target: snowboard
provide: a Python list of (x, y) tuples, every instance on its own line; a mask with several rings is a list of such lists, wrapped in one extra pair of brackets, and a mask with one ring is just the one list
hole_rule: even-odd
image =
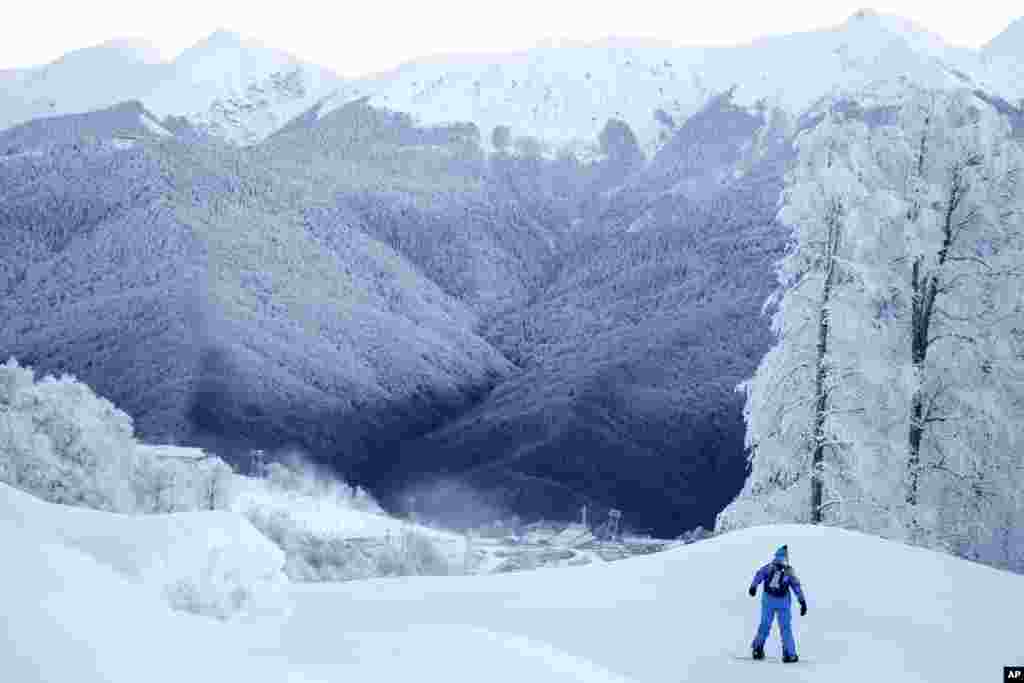
[(750, 662), (756, 664), (775, 664), (789, 666), (799, 666), (812, 663), (801, 656), (797, 662), (789, 663), (783, 663), (780, 656), (769, 656), (766, 654), (765, 658), (761, 660), (755, 660), (750, 654), (742, 655), (732, 654), (733, 660)]

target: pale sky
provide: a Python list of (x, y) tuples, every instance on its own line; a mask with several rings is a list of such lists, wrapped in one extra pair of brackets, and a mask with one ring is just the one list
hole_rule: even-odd
[[(500, 3), (481, 0), (329, 0), (325, 2), (310, 0), (172, 0), (166, 3), (135, 0), (16, 0), (3, 9), (4, 31), (0, 46), (0, 68), (22, 67), (51, 61), (67, 51), (122, 37), (144, 38), (169, 58), (219, 28), (225, 28), (351, 77), (389, 69), (413, 58), (442, 53), (515, 51), (549, 38), (590, 41), (609, 36), (652, 37), (683, 45), (729, 45), (747, 42), (762, 35), (806, 31), (838, 24), (865, 5), (865, 0), (778, 0), (774, 1), (694, 0), (508, 0)], [(952, 45), (979, 48), (1024, 12), (1024, 5), (1006, 0), (975, 0), (966, 3), (935, 0), (905, 0), (867, 4), (879, 12), (901, 15), (945, 38)]]

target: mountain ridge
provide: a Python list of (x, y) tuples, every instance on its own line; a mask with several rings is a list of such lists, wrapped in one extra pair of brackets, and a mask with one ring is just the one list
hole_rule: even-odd
[[(213, 134), (244, 145), (258, 142), (316, 106), (321, 116), (358, 97), (369, 97), (372, 104), (410, 113), (423, 126), (472, 120), (486, 135), (497, 125), (512, 125), (514, 135), (535, 137), (555, 148), (592, 140), (608, 118), (625, 119), (636, 132), (648, 154), (653, 154), (668, 131), (654, 113), (660, 110), (679, 120), (697, 112), (712, 96), (734, 88), (737, 102), (751, 107), (763, 102), (794, 113), (837, 86), (852, 91), (903, 73), (921, 85), (956, 88), (966, 83), (1012, 102), (1024, 97), (1024, 56), (1016, 46), (1020, 19), (980, 50), (951, 47), (938, 35), (896, 15), (861, 9), (839, 24), (801, 33), (769, 35), (731, 47), (671, 46), (665, 41), (611, 37), (595, 41), (541, 41), (534, 47), (509, 53), (423, 56), (382, 73), (345, 81), (326, 69), (223, 28), (216, 30), (169, 61), (152, 62), (153, 51), (130, 39), (116, 39), (91, 49), (121, 56), (149, 69), (145, 81), (114, 76), (110, 91), (68, 95), (45, 85), (9, 87), (3, 99), (10, 102), (0, 128), (37, 116), (79, 112), (112, 105), (121, 100), (138, 99), (160, 116), (184, 116)], [(84, 56), (75, 50), (50, 65), (19, 70), (15, 82), (38, 80), (39, 73), (70, 68)], [(67, 81), (78, 84), (83, 74), (75, 72)]]

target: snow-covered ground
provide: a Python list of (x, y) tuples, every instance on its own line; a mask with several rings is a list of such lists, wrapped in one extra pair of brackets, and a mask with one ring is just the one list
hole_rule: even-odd
[[(955, 681), (996, 679), (1004, 665), (1024, 663), (1016, 618), (1024, 608), (1024, 578), (938, 554), (843, 530), (788, 525), (747, 529), (657, 554), (613, 563), (493, 576), (408, 577), (333, 584), (292, 585), (287, 588), (288, 609), (246, 613), (226, 622), (175, 612), (110, 557), (156, 551), (126, 530), (117, 514), (88, 512), (91, 539), (120, 539), (120, 551), (108, 557), (95, 551), (103, 543), (77, 543), (63, 531), (66, 520), (85, 511), (40, 503), (8, 487), (1, 487), (0, 533), (6, 542), (0, 576), (5, 588), (0, 664), (6, 679), (26, 683), (37, 681), (285, 681), (515, 681), (732, 681), (756, 675), (760, 681)], [(794, 667), (735, 660), (746, 652), (758, 617), (758, 603), (745, 594), (751, 576), (780, 543), (787, 543), (809, 596), (810, 614), (794, 621), (802, 662)], [(193, 513), (196, 541), (217, 536), (203, 531), (203, 518), (216, 530), (227, 513)], [(778, 657), (777, 636), (773, 634), (767, 654)]]
[[(379, 580), (347, 585), (343, 591), (327, 585), (296, 587), (294, 613), (277, 631), (267, 630), (265, 645), (270, 651), (308, 652), (311, 659), (339, 638), (355, 650), (379, 638), (391, 643), (395, 661), (415, 672), (437, 672), (427, 680), (472, 680), (480, 675), (480, 665), (467, 648), (445, 656), (442, 641), (460, 626), (522, 637), (635, 681), (732, 681), (755, 675), (762, 681), (964, 681), (999, 676), (1003, 665), (1022, 663), (1024, 653), (1013, 617), (1024, 607), (1023, 578), (927, 551), (843, 530), (778, 525), (745, 530), (656, 555), (608, 564), (497, 576)], [(745, 593), (753, 573), (779, 543), (788, 543), (811, 606), (806, 618), (795, 617), (798, 645), (805, 662), (792, 668), (733, 659), (746, 653), (758, 619), (758, 602)], [(333, 614), (346, 614), (359, 628), (310, 638), (316, 624)], [(373, 674), (373, 663), (345, 653), (360, 673)], [(770, 658), (780, 656), (776, 633), (767, 647)], [(439, 642), (434, 649), (421, 646), (428, 636)]]
[(0, 484), (0, 518), (26, 531), (35, 532), (41, 543), (48, 541), (85, 555), (173, 608), (222, 617), (252, 610), (283, 609), (280, 592), (287, 581), (282, 572), (284, 553), (240, 515), (222, 511), (187, 512), (164, 515), (128, 515), (47, 503), (5, 484)]

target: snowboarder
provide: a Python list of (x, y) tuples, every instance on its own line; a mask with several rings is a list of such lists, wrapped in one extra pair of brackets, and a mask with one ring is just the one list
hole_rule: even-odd
[(799, 661), (791, 625), (791, 603), (790, 588), (796, 595), (800, 605), (800, 615), (805, 616), (807, 612), (807, 604), (798, 578), (788, 562), (788, 547), (784, 544), (776, 551), (773, 561), (758, 570), (748, 590), (750, 596), (755, 597), (758, 584), (764, 584), (761, 609), (761, 621), (752, 645), (753, 658), (759, 660), (764, 658), (764, 645), (770, 632), (773, 619), (778, 618), (783, 646), (783, 663), (793, 663)]

